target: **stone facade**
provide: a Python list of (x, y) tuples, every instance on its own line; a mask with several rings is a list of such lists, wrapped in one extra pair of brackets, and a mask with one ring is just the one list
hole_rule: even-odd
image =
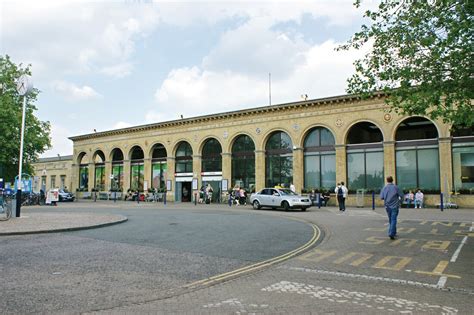
[[(370, 122), (377, 126), (383, 134), (384, 168), (384, 175), (395, 175), (395, 136), (398, 125), (406, 118), (389, 111), (382, 94), (364, 101), (349, 95), (261, 107), (139, 126), (71, 137), (74, 145), (69, 185), (75, 191), (79, 186), (79, 164), (88, 164), (89, 178), (94, 179), (94, 168), (97, 152), (102, 151), (105, 157), (106, 191), (111, 189), (112, 150), (119, 148), (123, 153), (124, 192), (130, 187), (131, 147), (140, 146), (144, 153), (144, 180), (151, 184), (151, 168), (153, 147), (157, 144), (163, 145), (167, 153), (168, 172), (166, 180), (171, 181), (173, 190), (175, 186), (175, 154), (179, 143), (184, 140), (191, 145), (193, 153), (193, 176), (201, 184), (201, 156), (204, 143), (211, 138), (217, 139), (222, 147), (222, 179), (227, 179), (231, 188), (231, 151), (234, 140), (240, 135), (248, 135), (255, 143), (255, 188), (259, 190), (265, 186), (265, 143), (274, 131), (283, 131), (289, 135), (293, 144), (293, 180), (297, 191), (301, 192), (304, 185), (303, 148), (306, 135), (313, 127), (324, 127), (331, 131), (335, 139), (337, 181), (347, 181), (346, 141), (350, 127), (360, 122)], [(440, 175), (444, 180), (440, 180), (441, 191), (451, 191), (452, 174), (450, 126), (438, 121), (432, 121), (438, 131)], [(168, 200), (174, 200), (175, 194), (170, 190), (167, 195)], [(468, 207), (473, 205), (472, 198), (467, 198)]]
[(46, 191), (53, 188), (59, 188), (63, 189), (66, 188), (70, 189), (73, 187), (72, 176), (72, 154), (67, 156), (62, 156), (46, 158), (42, 158), (37, 162), (32, 164), (34, 170), (34, 174), (39, 180), (38, 185), (40, 186), (33, 190), (38, 190), (45, 187)]

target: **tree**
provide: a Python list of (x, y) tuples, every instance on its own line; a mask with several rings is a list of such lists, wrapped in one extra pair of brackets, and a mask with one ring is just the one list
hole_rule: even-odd
[[(16, 83), (19, 77), (23, 74), (31, 75), (30, 67), (23, 67), (22, 64), (17, 65), (13, 63), (8, 55), (4, 57), (0, 56), (0, 163), (0, 175), (6, 182), (10, 181), (13, 182), (14, 178), (18, 173), (22, 112), (22, 97), (18, 95), (16, 88)], [(31, 174), (31, 163), (38, 159), (38, 155), (49, 149), (51, 145), (50, 138), (50, 123), (41, 121), (33, 115), (37, 108), (33, 105), (37, 98), (39, 91), (34, 88), (27, 96), (23, 158), (23, 172)]]
[[(370, 19), (370, 25), (362, 25), (360, 30), (345, 44), (340, 46), (337, 50), (359, 49), (365, 45), (372, 45), (372, 50), (354, 63), (356, 72), (348, 81), (348, 92), (367, 97), (377, 92), (383, 92), (388, 96), (386, 101), (394, 111), (409, 115), (427, 115), (433, 119), (441, 118), (444, 122), (463, 127), (470, 127), (474, 125), (474, 109), (473, 105), (474, 83), (474, 43), (473, 39), (474, 25), (474, 2), (465, 0), (382, 0), (376, 10), (367, 10), (363, 16)], [(360, 8), (361, 0), (356, 0), (355, 6)]]

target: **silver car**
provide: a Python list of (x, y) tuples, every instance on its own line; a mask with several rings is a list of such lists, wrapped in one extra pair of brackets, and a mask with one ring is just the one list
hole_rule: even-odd
[(307, 197), (303, 197), (295, 193), (289, 189), (265, 188), (260, 191), (251, 195), (250, 201), (254, 209), (259, 209), (262, 207), (270, 207), (273, 209), (280, 208), (278, 207), (284, 208), (287, 212), (289, 209), (300, 208), (303, 212), (312, 205), (311, 200)]

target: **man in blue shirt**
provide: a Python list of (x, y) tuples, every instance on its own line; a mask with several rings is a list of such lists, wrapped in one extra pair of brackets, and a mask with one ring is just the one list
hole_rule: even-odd
[(388, 235), (392, 240), (395, 239), (397, 233), (396, 229), (397, 219), (399, 211), (400, 201), (403, 197), (403, 193), (393, 182), (393, 177), (391, 176), (386, 177), (387, 183), (380, 193), (380, 198), (384, 201), (384, 205), (386, 209), (389, 221), (389, 226)]

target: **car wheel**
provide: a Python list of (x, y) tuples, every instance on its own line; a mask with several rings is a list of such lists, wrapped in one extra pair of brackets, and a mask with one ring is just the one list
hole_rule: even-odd
[(62, 198), (59, 194), (59, 196), (58, 200), (61, 202), (62, 202)]
[(253, 209), (257, 210), (261, 208), (261, 206), (258, 200), (254, 200), (253, 205)]
[(306, 211), (307, 208), (305, 207), (303, 207), (302, 206), (301, 211)]
[(283, 207), (285, 211), (289, 211), (290, 208), (288, 202), (284, 201), (282, 204)]

